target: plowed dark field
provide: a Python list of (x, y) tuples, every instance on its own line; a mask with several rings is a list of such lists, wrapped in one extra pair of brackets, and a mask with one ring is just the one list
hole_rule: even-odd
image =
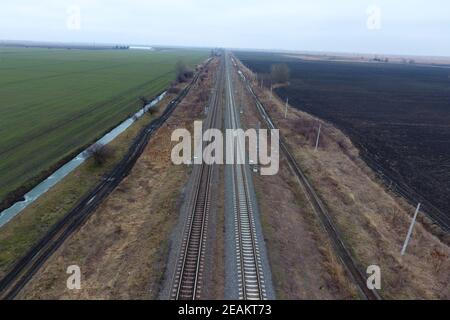
[(361, 150), (366, 162), (373, 168), (385, 174), (387, 183), (414, 202), (424, 201), (431, 216), (442, 225), (449, 225), (450, 217), (450, 68), (429, 66), (386, 63), (361, 63), (321, 61), (308, 61), (279, 54), (236, 52), (237, 57), (255, 72), (268, 74), (272, 64), (282, 62), (287, 63), (291, 71), (291, 82), (289, 86), (277, 89), (278, 95), (284, 98), (288, 97), (291, 105), (333, 123), (346, 133)]

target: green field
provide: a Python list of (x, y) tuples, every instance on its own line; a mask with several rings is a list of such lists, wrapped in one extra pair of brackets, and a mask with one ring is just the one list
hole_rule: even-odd
[(60, 161), (87, 144), (92, 142), (140, 107), (139, 96), (152, 97), (164, 90), (175, 77), (175, 65), (180, 59), (193, 66), (207, 57), (208, 51), (182, 50), (147, 51), (135, 50), (81, 50), (18, 48), (0, 48), (0, 203), (7, 194), (27, 184)]

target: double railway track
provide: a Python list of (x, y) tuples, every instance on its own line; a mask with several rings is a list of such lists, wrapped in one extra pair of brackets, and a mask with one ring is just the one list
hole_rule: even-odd
[[(182, 91), (178, 97), (171, 101), (160, 117), (154, 120), (145, 128), (137, 136), (124, 157), (104, 179), (81, 199), (74, 208), (73, 208), (38, 241), (11, 269), (0, 281), (0, 299), (9, 300), (14, 299), (17, 295), (30, 280), (33, 276), (51, 256), (64, 242), (73, 233), (88, 219), (90, 215), (100, 204), (120, 183), (129, 173), (147, 145), (154, 132), (163, 125), (200, 77), (198, 72), (189, 85)], [(209, 64), (211, 60), (206, 63)]]
[[(201, 298), (207, 234), (208, 220), (211, 202), (211, 181), (213, 174), (214, 166), (203, 163), (195, 167), (193, 172), (195, 189), (191, 195), (190, 203), (184, 229), (171, 289), (171, 299), (182, 300), (195, 300)], [(231, 195), (234, 218), (235, 259), (239, 299), (258, 300), (267, 299), (265, 280), (263, 267), (256, 229), (254, 210), (250, 193), (248, 168), (244, 165), (236, 163), (230, 166), (230, 175), (232, 183)], [(229, 64), (229, 57), (225, 55), (219, 72), (217, 76), (214, 93), (211, 97), (208, 110), (210, 114), (206, 122), (204, 129), (220, 127), (219, 123), (221, 119), (218, 115), (225, 92), (226, 104), (226, 129), (240, 129), (239, 120), (234, 101), (234, 96)], [(245, 152), (243, 147), (237, 146), (237, 152)]]

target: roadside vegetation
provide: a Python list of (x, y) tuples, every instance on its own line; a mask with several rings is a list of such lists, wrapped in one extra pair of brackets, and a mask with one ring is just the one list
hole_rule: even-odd
[(193, 77), (194, 73), (194, 72), (185, 62), (180, 60), (180, 61), (177, 62), (176, 67), (177, 81), (181, 83), (185, 82), (189, 79)]
[(96, 143), (87, 150), (87, 156), (93, 159), (94, 164), (98, 166), (102, 166), (106, 164), (108, 160), (112, 159), (114, 156), (115, 151), (114, 147), (113, 147), (109, 145), (105, 145), (100, 143)]

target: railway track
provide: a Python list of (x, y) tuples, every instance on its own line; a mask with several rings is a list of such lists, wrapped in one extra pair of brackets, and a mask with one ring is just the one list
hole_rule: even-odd
[[(232, 173), (233, 204), (235, 232), (235, 244), (238, 281), (239, 299), (244, 300), (263, 300), (267, 299), (266, 285), (258, 240), (256, 232), (254, 210), (250, 194), (247, 169), (246, 165), (242, 164), (234, 164), (231, 169)], [(227, 126), (232, 129), (240, 129), (239, 118), (235, 106), (232, 80), (230, 74), (229, 58), (227, 55), (226, 66), (227, 100), (228, 122)], [(245, 146), (240, 146), (240, 142), (237, 138), (237, 152), (235, 156), (245, 160)]]
[[(290, 151), (283, 138), (280, 138), (280, 146), (286, 158), (291, 169), (297, 178), (300, 185), (303, 190), (331, 240), (334, 248), (340, 260), (348, 272), (364, 298), (368, 300), (381, 300), (382, 298), (376, 290), (371, 290), (367, 287), (366, 280), (366, 276), (364, 272), (353, 257), (342, 239), (343, 239), (326, 207), (314, 189), (306, 176)], [(241, 78), (244, 77), (244, 84), (254, 99), (256, 104), (257, 109), (261, 117), (269, 129), (277, 129), (273, 121), (263, 105), (255, 93), (251, 85), (241, 73)]]
[(202, 166), (200, 176), (197, 183), (198, 187), (195, 192), (193, 212), (188, 218), (186, 230), (184, 235), (173, 288), (172, 298), (176, 300), (193, 300), (200, 299), (201, 293), (201, 284), (204, 261), (204, 257), (206, 245), (206, 235), (210, 205), (210, 189), (212, 173), (212, 166)]
[[(207, 235), (209, 214), (212, 194), (211, 188), (214, 166), (206, 164), (202, 160), (202, 164), (194, 166), (193, 173), (195, 176), (195, 188), (190, 200), (189, 210), (186, 223), (184, 228), (183, 235), (174, 276), (172, 283), (171, 299), (176, 300), (196, 300), (201, 298), (205, 253), (207, 241)], [(222, 65), (216, 78), (213, 93), (208, 104), (208, 114), (204, 130), (211, 128), (219, 128), (219, 107), (222, 95), (222, 81), (223, 65)]]
[(234, 192), (233, 197), (235, 216), (234, 216), (236, 228), (235, 232), (238, 272), (239, 298), (243, 300), (260, 300), (267, 299), (264, 277), (259, 247), (256, 235), (256, 230), (252, 206), (248, 194), (248, 186), (246, 182), (246, 171), (243, 165), (239, 165), (233, 172), (233, 184)]
[[(14, 299), (23, 288), (40, 268), (63, 243), (75, 231), (87, 220), (90, 215), (99, 205), (120, 183), (129, 173), (147, 145), (153, 133), (164, 124), (179, 104), (189, 92), (192, 87), (198, 80), (200, 73), (197, 73), (191, 82), (180, 94), (180, 95), (170, 102), (160, 117), (154, 120), (140, 132), (124, 157), (104, 179), (86, 195), (79, 201), (77, 205), (73, 208), (40, 239), (12, 268), (0, 281), (0, 298), (6, 300)], [(209, 59), (207, 65), (212, 61)]]

